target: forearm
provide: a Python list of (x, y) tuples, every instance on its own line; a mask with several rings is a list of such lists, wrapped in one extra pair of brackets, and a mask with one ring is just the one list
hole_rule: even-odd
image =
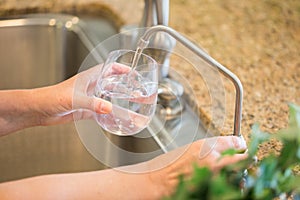
[(14, 131), (16, 131), (33, 125), (37, 120), (31, 111), (34, 103), (34, 98), (32, 90), (8, 90), (4, 91), (0, 91), (0, 135), (4, 135)]
[[(81, 115), (77, 115), (77, 120), (91, 118), (93, 112), (100, 114), (105, 114), (111, 112), (113, 106), (109, 102), (93, 96), (93, 89), (95, 86), (101, 66), (97, 66), (76, 75), (69, 79), (57, 84), (51, 86), (26, 90), (8, 90), (0, 91), (0, 136), (25, 128), (32, 126), (43, 125), (52, 125), (70, 122), (73, 121), (73, 116), (72, 112), (77, 112)], [(120, 73), (123, 71), (117, 71), (116, 73)]]
[[(137, 199), (159, 199), (173, 192), (178, 182), (178, 176), (182, 174), (187, 179), (193, 172), (193, 165), (205, 166), (215, 171), (226, 165), (232, 164), (247, 158), (247, 154), (238, 154), (222, 157), (221, 153), (227, 149), (233, 148), (237, 150), (245, 150), (247, 147), (245, 142), (242, 138), (233, 136), (224, 136), (220, 137), (210, 138), (203, 140), (199, 140), (189, 145), (181, 147), (171, 152), (159, 156), (149, 161), (134, 165), (119, 168), (115, 170), (113, 169), (91, 172), (71, 174), (50, 175), (9, 182), (0, 184), (0, 200), (28, 199), (49, 199), (53, 200), (58, 199)], [(203, 151), (208, 152), (204, 157), (202, 153)]]
[(74, 200), (79, 199), (97, 200), (102, 199), (127, 199), (131, 200), (138, 199), (160, 199), (162, 196), (162, 188), (160, 189), (153, 184), (146, 173), (140, 174), (127, 173), (117, 170), (110, 169), (94, 172), (90, 172), (70, 174), (48, 175), (0, 184), (0, 196), (2, 200), (25, 199), (50, 199), (48, 200), (62, 199), (66, 200), (70, 199)]
[(49, 93), (51, 89), (50, 87), (44, 87), (44, 88), (21, 90), (8, 90), (0, 91), (0, 136), (19, 130), (29, 127), (34, 126), (41, 125), (42, 116), (45, 109), (42, 108), (51, 107), (52, 103), (54, 106), (56, 100)]

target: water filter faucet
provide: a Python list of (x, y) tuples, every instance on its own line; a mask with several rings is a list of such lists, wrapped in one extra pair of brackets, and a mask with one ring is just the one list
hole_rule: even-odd
[(149, 28), (140, 39), (137, 44), (138, 48), (146, 48), (150, 40), (153, 35), (159, 32), (163, 32), (166, 33), (176, 39), (176, 41), (181, 43), (182, 44), (196, 55), (203, 59), (205, 61), (210, 65), (216, 69), (233, 83), (236, 91), (235, 113), (234, 120), (234, 126), (233, 135), (239, 136), (241, 135), (240, 130), (241, 129), (242, 111), (243, 89), (242, 84), (237, 76), (228, 69), (216, 61), (200, 48), (182, 35), (173, 29), (169, 27), (161, 25), (157, 25)]

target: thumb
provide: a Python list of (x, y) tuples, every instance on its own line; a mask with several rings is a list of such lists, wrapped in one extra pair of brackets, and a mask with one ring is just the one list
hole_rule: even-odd
[(82, 96), (78, 98), (77, 98), (73, 105), (74, 108), (77, 109), (87, 109), (95, 112), (99, 114), (106, 114), (111, 112), (112, 110), (112, 104), (109, 102), (103, 99), (95, 97), (87, 96)]
[(91, 97), (93, 98), (94, 106), (94, 108), (93, 106), (95, 112), (101, 114), (106, 114), (111, 112), (112, 110), (112, 104), (109, 102), (103, 99), (95, 97)]

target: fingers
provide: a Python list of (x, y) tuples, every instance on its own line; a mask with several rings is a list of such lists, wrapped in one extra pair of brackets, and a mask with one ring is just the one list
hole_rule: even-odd
[(111, 112), (112, 110), (112, 105), (111, 103), (100, 98), (88, 96), (76, 96), (76, 99), (74, 99), (73, 108), (74, 109), (87, 109), (95, 112), (99, 114), (106, 114)]
[(117, 75), (126, 74), (130, 72), (131, 68), (128, 66), (123, 64), (117, 63), (115, 62), (108, 66), (105, 66), (104, 71), (103, 77), (105, 77), (113, 75)]
[(213, 137), (201, 140), (200, 147), (199, 158), (202, 159), (205, 157), (209, 156), (212, 152), (217, 152), (220, 154), (224, 151), (228, 149), (235, 149), (242, 152), (246, 150), (247, 148), (246, 142), (245, 141), (242, 137), (232, 136), (222, 136), (218, 137)]
[(200, 149), (199, 158), (199, 164), (202, 165), (207, 166), (213, 170), (214, 171), (216, 171), (227, 165), (233, 164), (239, 161), (246, 159), (248, 156), (248, 154), (244, 153), (232, 155), (225, 156), (221, 156), (223, 151), (230, 149), (234, 149), (242, 152), (246, 150), (247, 146), (245, 141), (242, 137), (232, 136), (219, 136), (221, 137), (217, 137), (209, 138), (203, 141), (202, 148)]
[(225, 156), (220, 159), (221, 160), (216, 161), (215, 165), (213, 166), (212, 167), (213, 171), (218, 170), (224, 167), (225, 166), (227, 166), (238, 162), (244, 160), (248, 157), (248, 154), (246, 153), (242, 154), (237, 154), (229, 156)]
[(77, 75), (77, 79), (79, 80), (75, 80), (80, 83), (85, 83), (96, 82), (99, 77), (100, 77), (102, 69), (102, 64), (98, 64), (100, 65), (97, 65), (86, 70), (81, 72), (78, 74)]
[(211, 143), (214, 142), (216, 142), (216, 145), (213, 146), (215, 151), (222, 152), (228, 149), (235, 149), (241, 151), (248, 149), (247, 148), (247, 146), (245, 140), (244, 141), (243, 137), (233, 136), (222, 136), (214, 139), (212, 139)]
[(106, 114), (111, 112), (112, 108), (112, 107), (111, 103), (99, 98), (93, 96), (96, 85), (97, 80), (100, 76), (102, 68), (102, 65), (98, 65), (96, 66), (91, 68), (87, 70), (80, 73), (76, 78), (73, 94), (73, 109), (77, 110), (78, 109), (87, 109), (91, 111), (95, 112), (99, 114)]
[(131, 67), (128, 66), (123, 64), (118, 63), (114, 63), (112, 67), (114, 75), (115, 74), (122, 74), (130, 72), (131, 68)]
[(112, 105), (111, 103), (100, 98), (92, 97), (94, 106), (95, 112), (99, 114), (106, 114), (111, 112), (112, 110)]

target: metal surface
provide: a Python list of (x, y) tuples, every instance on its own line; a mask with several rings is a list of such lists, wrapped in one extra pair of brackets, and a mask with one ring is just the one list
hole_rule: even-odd
[(161, 106), (162, 107), (158, 110), (161, 116), (165, 116), (166, 119), (172, 119), (178, 117), (184, 110), (184, 104), (182, 101), (183, 97), (182, 97), (184, 90), (183, 86), (176, 81), (173, 80), (169, 78), (165, 78), (160, 82), (158, 90), (158, 102)]
[(237, 76), (225, 67), (216, 61), (200, 48), (180, 34), (176, 31), (169, 27), (161, 25), (157, 25), (159, 26), (150, 27), (144, 34), (141, 38), (139, 42), (139, 47), (145, 47), (148, 45), (149, 41), (154, 33), (160, 32), (164, 32), (169, 34), (173, 37), (179, 42), (189, 49), (198, 56), (200, 57), (208, 63), (219, 71), (226, 77), (230, 80), (231, 80), (235, 87), (236, 93), (235, 111), (234, 122), (234, 129), (233, 131), (234, 135), (240, 136), (241, 123), (242, 117), (242, 108), (243, 92), (243, 88), (241, 83)]
[(170, 107), (170, 113), (167, 113), (169, 108), (165, 106), (166, 104), (158, 102), (157, 113), (154, 118), (151, 122), (149, 126), (143, 131), (145, 132), (147, 131), (152, 136), (159, 146), (164, 152), (168, 152), (177, 148), (181, 146), (189, 144), (196, 140), (205, 138), (213, 136), (204, 126), (199, 117), (200, 116), (197, 103), (190, 100), (190, 99), (195, 97), (189, 92), (193, 90), (192, 89), (184, 78), (173, 69), (171, 67), (169, 73), (169, 78), (173, 81), (177, 83), (181, 83), (182, 91), (177, 91), (171, 88), (168, 92), (173, 93), (173, 97), (176, 98), (171, 100), (175, 105)]
[[(136, 44), (138, 40), (141, 35), (141, 31), (137, 30), (138, 27), (144, 30), (147, 27), (158, 25), (163, 25), (168, 26), (169, 20), (169, 0), (144, 0), (144, 9), (143, 16), (139, 25), (125, 25), (120, 28), (120, 33), (122, 36), (122, 42), (121, 49), (129, 49), (136, 50)], [(165, 77), (167, 77), (170, 65), (170, 53), (174, 47), (176, 43), (174, 39), (167, 34), (162, 33), (160, 34), (156, 34), (155, 37), (152, 37), (150, 42), (155, 48), (148, 51), (148, 55), (154, 58), (159, 64), (159, 70), (160, 80)]]
[[(169, 69), (170, 60), (170, 56), (169, 52), (171, 52), (176, 43), (174, 39), (167, 34), (162, 32), (160, 34), (156, 34), (149, 42), (152, 44), (150, 45), (156, 47), (148, 54), (152, 57), (160, 64), (160, 78), (167, 77)], [(145, 0), (144, 11), (142, 20), (140, 26), (142, 28), (160, 25), (168, 26), (169, 18), (169, 0)], [(136, 43), (138, 38), (134, 38)], [(167, 52), (163, 50), (168, 50)]]
[[(79, 18), (73, 16), (59, 15), (28, 15), (18, 19), (14, 19), (0, 20), (0, 89), (11, 89), (34, 88), (54, 84), (63, 80), (75, 74), (88, 53), (97, 41), (89, 40), (92, 37), (84, 30), (90, 24), (82, 22)], [(0, 182), (17, 179), (42, 174), (85, 171), (101, 169), (106, 168), (90, 155), (82, 144), (79, 138), (73, 123), (63, 125), (44, 127), (35, 127), (20, 131), (0, 138)], [(100, 28), (99, 34), (95, 35), (98, 41), (103, 40), (117, 32), (107, 20), (98, 18), (96, 26)]]
[(167, 26), (168, 25), (169, 17), (169, 0), (145, 0), (144, 3), (144, 10), (143, 17), (141, 22), (141, 26), (144, 27), (149, 27), (157, 25), (163, 25)]

